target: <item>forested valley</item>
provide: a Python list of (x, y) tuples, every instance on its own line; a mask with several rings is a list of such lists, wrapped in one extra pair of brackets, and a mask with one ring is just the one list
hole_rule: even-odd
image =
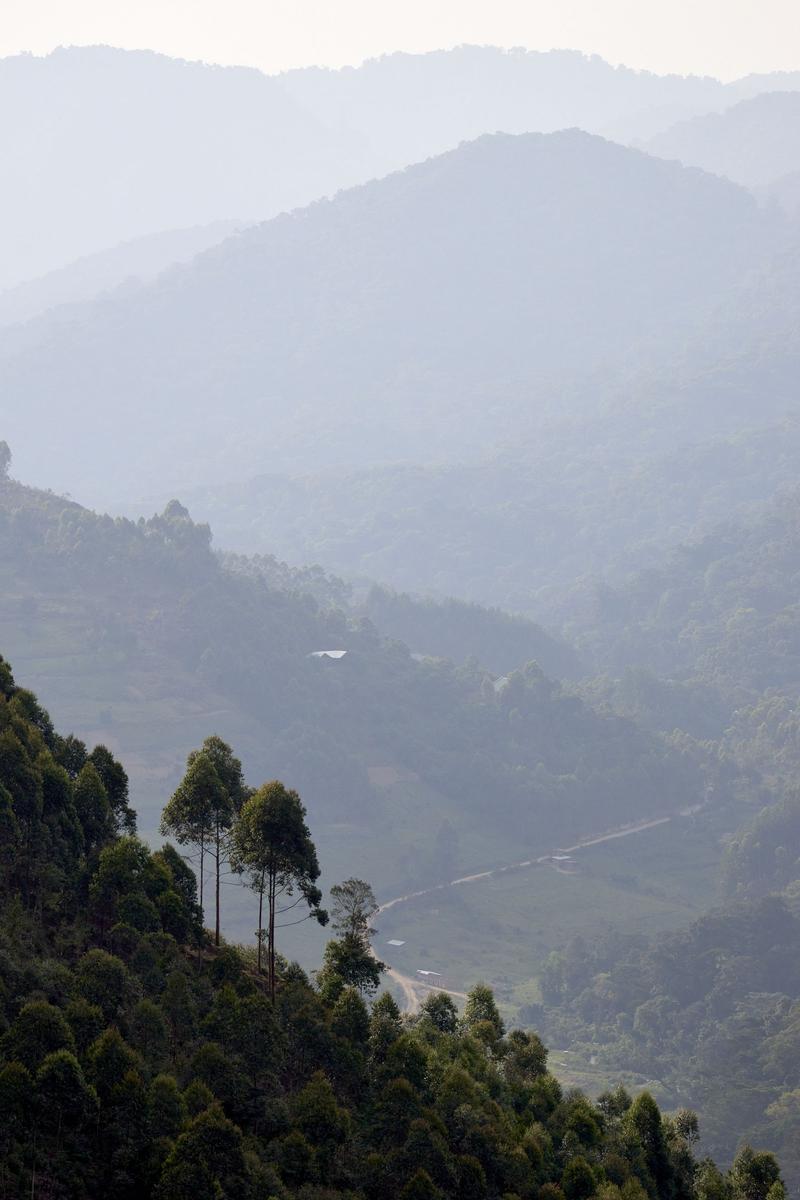
[[(271, 916), (263, 965), (260, 921), (257, 951), (230, 945), (204, 931), (195, 875), (171, 843), (152, 851), (136, 836), (125, 771), (106, 748), (59, 735), (32, 693), (16, 685), (7, 663), (0, 659), (0, 750), (3, 847), (0, 880), (4, 917), (0, 946), (0, 1101), (2, 1108), (0, 1184), (7, 1195), (154, 1197), (167, 1200), (296, 1195), (310, 1198), (395, 1195), (416, 1200), (483, 1195), (567, 1197), (730, 1196), (777, 1200), (786, 1193), (773, 1155), (742, 1148), (728, 1174), (693, 1156), (698, 1120), (689, 1110), (665, 1118), (647, 1092), (633, 1099), (621, 1087), (592, 1102), (578, 1091), (565, 1091), (547, 1070), (547, 1052), (536, 1034), (505, 1028), (489, 987), (476, 984), (461, 1015), (447, 993), (432, 991), (417, 1019), (405, 1021), (388, 991), (368, 1007), (383, 965), (369, 955), (370, 922), (375, 906), (370, 885), (353, 878), (331, 889), (337, 930), (314, 977), (276, 955), (278, 931)], [(300, 902), (324, 925), (317, 859), (301, 799), (276, 781), (248, 789), (231, 748), (216, 737), (191, 756), (185, 776), (163, 815), (181, 843), (201, 838), (204, 820), (216, 825), (216, 864), (220, 866), (220, 827), (229, 853), (262, 897), (268, 880), (270, 911), (284, 899), (284, 913)]]
[(800, 1189), (800, 406), (799, 72), (767, 72), (730, 80), (633, 70), (576, 52), (470, 47), (268, 74), (104, 45), (0, 57), (4, 227), (12, 230), (0, 273), (0, 1200), (749, 1200), (784, 1200)]

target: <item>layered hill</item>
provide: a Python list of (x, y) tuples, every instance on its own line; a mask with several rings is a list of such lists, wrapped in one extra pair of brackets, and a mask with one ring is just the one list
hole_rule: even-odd
[(778, 489), (793, 483), (800, 436), (796, 382), (800, 358), (798, 311), (800, 263), (796, 246), (789, 246), (749, 272), (698, 320), (694, 329), (671, 340), (653, 337), (635, 361), (613, 372), (602, 372), (558, 393), (564, 414), (539, 421), (534, 434), (524, 435), (530, 415), (517, 412), (518, 438), (466, 462), (400, 464), (345, 471), (265, 472), (247, 481), (187, 490), (193, 511), (211, 522), (222, 545), (240, 549), (272, 549), (294, 561), (315, 561), (344, 574), (383, 580), (400, 589), (450, 595), (526, 613), (555, 627), (569, 618), (564, 594), (584, 577), (599, 577), (615, 586), (634, 570), (662, 564), (669, 549), (707, 534), (726, 518), (748, 518), (770, 501)]
[(747, 99), (720, 113), (709, 113), (680, 122), (643, 143), (644, 150), (664, 158), (676, 160), (728, 178), (750, 188), (763, 188), (800, 169), (800, 90), (764, 93)]
[[(289, 71), (277, 77), (294, 99), (323, 121), (358, 132), (375, 155), (383, 155), (387, 169), (401, 161), (414, 162), (489, 132), (549, 132), (573, 126), (619, 139), (651, 133), (682, 117), (724, 106), (730, 90), (714, 78), (655, 74), (611, 65), (600, 58), (568, 50), (541, 52), (518, 48), (508, 51), (489, 46), (468, 45), (422, 54), (395, 53), (365, 62), (356, 69), (333, 70), (314, 67)], [(764, 89), (765, 83), (740, 81), (740, 86)]]
[(358, 152), (343, 135), (337, 136), (294, 101), (278, 81), (246, 68), (219, 68), (172, 59), (146, 51), (130, 52), (103, 47), (62, 48), (43, 58), (24, 55), (0, 60), (0, 108), (15, 117), (0, 126), (0, 154), (4, 163), (4, 185), (0, 199), (0, 221), (15, 234), (4, 252), (0, 287), (9, 287), (131, 238), (230, 218), (262, 219), (369, 176), (371, 172), (358, 164)]
[(235, 233), (243, 224), (236, 221), (218, 221), (207, 225), (147, 235), (79, 259), (41, 277), (24, 282), (0, 292), (0, 325), (22, 323), (55, 307), (93, 301), (100, 295), (124, 285), (128, 287), (153, 280), (166, 268), (189, 261), (198, 254)]
[[(417, 662), (400, 642), (383, 640), (375, 628), (336, 609), (320, 609), (309, 595), (268, 586), (263, 577), (228, 571), (209, 549), (207, 527), (194, 525), (180, 504), (172, 504), (162, 516), (137, 523), (98, 516), (69, 502), (7, 482), (1, 496), (2, 573), (0, 631), (9, 652), (56, 715), (88, 740), (102, 740), (125, 759), (145, 830), (151, 830), (190, 750), (214, 730), (238, 747), (252, 776), (290, 778), (303, 794), (334, 872), (356, 851), (385, 890), (436, 877), (446, 853), (448, 868), (514, 856), (525, 843), (546, 849), (567, 835), (685, 806), (702, 789), (698, 771), (659, 739), (608, 713), (599, 716), (530, 664), (500, 687), (476, 665), (458, 670), (446, 662)], [(347, 650), (343, 658), (314, 656), (320, 650)], [(441, 831), (457, 827), (456, 845)], [(486, 802), (491, 794), (491, 830)]]
[(798, 90), (800, 72), (779, 72), (749, 76), (724, 84), (711, 77), (664, 75), (609, 64), (598, 56), (568, 50), (532, 51), (519, 47), (509, 50), (488, 46), (467, 45), (422, 54), (392, 53), (340, 71), (316, 67), (287, 71), (278, 77), (289, 93), (323, 122), (356, 131), (374, 155), (392, 153), (405, 162), (416, 161), (488, 132), (550, 132), (574, 126), (624, 142), (654, 135), (682, 119), (727, 108), (738, 101), (766, 91)]
[[(93, 496), (210, 480), (240, 479), (258, 471), (419, 460), (452, 461), (541, 427), (542, 415), (576, 403), (565, 382), (622, 360), (643, 338), (678, 336), (774, 244), (780, 233), (747, 193), (733, 185), (575, 131), (558, 134), (487, 137), (396, 175), (251, 229), (134, 294), (6, 332), (1, 344), (2, 424), (26, 475)], [(72, 418), (55, 433), (54, 417), (67, 411)], [(595, 388), (587, 385), (583, 400), (593, 404)]]
[(592, 627), (591, 641), (601, 659), (616, 666), (636, 662), (676, 676), (699, 677), (713, 682), (731, 698), (750, 703), (766, 691), (796, 700), (800, 694), (800, 624), (796, 593), (797, 574), (800, 569), (800, 497), (794, 487), (779, 497), (766, 511), (748, 521), (722, 523), (704, 538), (682, 545), (665, 564), (633, 576), (618, 590), (602, 589), (580, 616)]
[(532, 53), (475, 46), (422, 55), (392, 55), (341, 71), (310, 69), (269, 77), (255, 70), (186, 62), (147, 52), (93, 46), (61, 48), (41, 59), (27, 54), (0, 60), (0, 107), (14, 117), (0, 128), (4, 180), (0, 218), (15, 235), (4, 251), (0, 289), (31, 279), (132, 238), (234, 217), (261, 219), (446, 150), (484, 133), (548, 131), (574, 126), (616, 137), (647, 137), (679, 119), (726, 106), (733, 97), (792, 84), (778, 75), (724, 86), (716, 80), (651, 74), (622, 68), (573, 52)]

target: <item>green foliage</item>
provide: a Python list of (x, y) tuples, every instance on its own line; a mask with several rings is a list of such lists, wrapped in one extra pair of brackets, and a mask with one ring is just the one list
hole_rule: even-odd
[(370, 951), (368, 942), (352, 934), (345, 934), (342, 938), (329, 941), (324, 951), (323, 964), (318, 974), (318, 983), (321, 989), (332, 996), (341, 986), (354, 987), (368, 995), (373, 994), (379, 986), (384, 965)]
[(259, 896), (258, 963), (260, 969), (263, 928), (262, 905), (266, 894), (268, 911), (268, 924), (266, 935), (270, 994), (275, 995), (276, 924), (283, 912), (290, 912), (301, 901), (308, 910), (308, 915), (323, 925), (327, 923), (327, 913), (321, 907), (322, 894), (316, 884), (320, 874), (316, 851), (305, 820), (306, 810), (296, 791), (287, 788), (279, 781), (275, 780), (261, 786), (243, 805), (233, 831), (233, 861), (235, 868), (248, 873), (250, 885)]
[(745, 830), (741, 831), (727, 846), (723, 866), (723, 883), (727, 894), (732, 896), (757, 897), (781, 891), (800, 878), (800, 795), (793, 794), (778, 803), (764, 808)]
[[(706, 1165), (696, 1171), (691, 1147), (698, 1133), (691, 1112), (664, 1119), (650, 1096), (613, 1092), (594, 1104), (580, 1093), (564, 1093), (547, 1070), (546, 1051), (536, 1034), (505, 1030), (494, 996), (484, 983), (471, 990), (461, 1022), (449, 996), (430, 995), (418, 1020), (403, 1019), (391, 995), (380, 995), (371, 1010), (342, 963), (368, 953), (369, 888), (341, 919), (341, 937), (330, 946), (352, 943), (350, 959), (329, 953), (316, 988), (297, 967), (275, 960), (274, 994), (246, 951), (215, 944), (198, 928), (193, 881), (178, 853), (169, 848), (154, 853), (129, 833), (109, 831), (98, 841), (82, 800), (79, 839), (68, 822), (51, 828), (53, 850), (72, 868), (62, 876), (69, 903), (56, 904), (36, 880), (39, 848), (16, 831), (15, 856), (0, 867), (9, 925), (25, 934), (0, 940), (0, 1186), (5, 1194), (131, 1200), (382, 1200), (383, 1195), (423, 1200), (590, 1200), (733, 1200), (786, 1200), (773, 1156), (742, 1150), (728, 1178)], [(272, 783), (243, 801), (241, 848), (251, 853), (250, 871), (261, 869), (313, 911), (318, 904), (316, 855), (298, 795)], [(55, 736), (32, 698), (23, 696), (13, 712), (13, 738), (0, 778), (25, 826), (41, 828), (45, 789), (27, 750), (44, 759)], [(791, 913), (762, 901), (762, 911), (737, 920), (736, 933), (746, 932), (750, 954), (779, 919), (787, 936), (795, 929)], [(61, 798), (68, 807), (79, 779), (98, 797), (99, 768), (71, 747), (72, 768), (57, 766)], [(711, 924), (663, 963), (663, 978), (680, 989), (676, 960), (707, 945)], [(795, 1108), (788, 1094), (774, 1118), (791, 1124)], [(564, 979), (571, 982), (577, 967), (566, 953)], [(639, 1021), (648, 1037), (658, 1022)]]
[(77, 985), (81, 995), (90, 1004), (99, 1008), (108, 1021), (116, 1016), (128, 997), (129, 975), (125, 964), (115, 956), (99, 948), (93, 948), (85, 953), (76, 965)]
[(561, 1178), (561, 1188), (567, 1200), (587, 1200), (596, 1192), (596, 1178), (588, 1161), (580, 1155), (575, 1155), (566, 1165)]
[(458, 1023), (458, 1010), (452, 998), (446, 992), (432, 993), (426, 997), (421, 1006), (421, 1014), (423, 1018), (431, 1023), (440, 1033), (451, 1034), (456, 1031)]
[[(742, 1136), (779, 1152), (789, 1179), (793, 1181), (800, 1165), (791, 1151), (795, 1109), (791, 1096), (800, 1085), (800, 971), (800, 920), (791, 900), (772, 895), (756, 900), (732, 902), (703, 916), (686, 929), (647, 941), (610, 936), (591, 945), (576, 940), (549, 964), (545, 1026), (548, 1036), (580, 1043), (587, 1035), (606, 1072), (624, 1067), (667, 1086), (675, 1104), (689, 1102), (702, 1113), (703, 1147), (721, 1158), (732, 1159)], [(647, 1174), (657, 1178), (669, 1149), (659, 1145), (653, 1103), (641, 1097), (632, 1106), (625, 1094), (609, 1093), (599, 1100), (609, 1118), (642, 1123), (649, 1107), (650, 1127)], [(742, 879), (752, 879), (757, 892), (759, 873), (749, 874), (740, 846), (757, 845), (755, 834), (746, 833), (731, 846), (730, 859), (740, 864)], [(682, 1140), (691, 1145), (694, 1135), (679, 1111), (674, 1127)], [(774, 862), (768, 835), (773, 820), (767, 815), (762, 861)], [(670, 1128), (664, 1128), (660, 1139), (669, 1142)], [(709, 1190), (716, 1188), (713, 1173), (708, 1175)]]
[(467, 998), (463, 1018), (466, 1028), (473, 1032), (488, 1026), (491, 1038), (501, 1038), (504, 1033), (504, 1026), (491, 990), (488, 986), (482, 983), (477, 983), (471, 990)]
[(70, 1027), (61, 1011), (52, 1005), (43, 1001), (31, 1001), (21, 1009), (4, 1040), (4, 1050), (9, 1058), (19, 1062), (31, 1071), (35, 1071), (49, 1054), (62, 1050), (75, 1051), (75, 1040)]
[(580, 672), (578, 658), (567, 645), (524, 617), (452, 599), (442, 602), (419, 600), (374, 584), (364, 603), (364, 612), (385, 635), (406, 643), (413, 651), (435, 657), (449, 658), (460, 665), (472, 658), (499, 675), (509, 673), (525, 662), (536, 661), (547, 674), (558, 678), (573, 677)]
[[(701, 799), (705, 785), (695, 756), (677, 753), (662, 737), (586, 705), (532, 665), (496, 688), (496, 671), (443, 660), (417, 662), (407, 648), (383, 637), (355, 611), (320, 606), (288, 580), (268, 582), (256, 572), (232, 571), (210, 551), (208, 530), (175, 508), (141, 523), (100, 517), (57, 497), (15, 485), (0, 497), (0, 550), (12, 576), (11, 599), (0, 588), (0, 614), (17, 630), (16, 595), (49, 593), (59, 597), (58, 610), (30, 608), (17, 645), (26, 654), (29, 639), (46, 645), (30, 669), (69, 640), (84, 683), (113, 713), (116, 744), (157, 755), (172, 754), (188, 705), (226, 703), (230, 725), (260, 773), (292, 781), (314, 818), (325, 813), (326, 838), (344, 853), (349, 825), (358, 820), (366, 831), (365, 852), (388, 889), (456, 877), (473, 846), (488, 835), (502, 852), (558, 843), (586, 832), (586, 815), (601, 831), (647, 813), (669, 812)], [(398, 827), (390, 856), (380, 832), (395, 809), (396, 785), (383, 780), (401, 779), (421, 817)], [(146, 799), (145, 823), (152, 829), (163, 801), (145, 764), (137, 766), (136, 791)], [(82, 768), (80, 746), (72, 744), (55, 755), (71, 776)], [(144, 660), (154, 667), (143, 701), (130, 701)], [(307, 656), (327, 645), (347, 648), (347, 657), (335, 663)], [(207, 868), (207, 854), (192, 838), (183, 844)], [(151, 611), (157, 595), (158, 621), (143, 621), (140, 614)], [(486, 795), (491, 795), (498, 820), (488, 821)]]
[[(211, 754), (200, 751), (189, 756), (185, 775), (163, 812), (161, 826), (162, 833), (176, 837), (180, 845), (190, 845), (198, 851), (200, 858), (200, 902), (203, 906), (205, 855), (214, 848), (218, 874), (221, 867), (219, 840), (220, 830), (228, 828), (233, 815), (233, 802), (217, 770), (215, 761)], [(217, 944), (219, 944), (219, 920), (217, 920)]]

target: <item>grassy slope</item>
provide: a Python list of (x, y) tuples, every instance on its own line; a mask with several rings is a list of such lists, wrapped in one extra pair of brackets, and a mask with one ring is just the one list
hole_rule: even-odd
[[(717, 870), (721, 848), (718, 822), (682, 819), (630, 837), (577, 851), (578, 872), (565, 874), (543, 865), (444, 891), (390, 910), (381, 919), (378, 949), (391, 955), (391, 964), (411, 975), (419, 968), (441, 970), (449, 987), (465, 991), (480, 977), (490, 982), (506, 1012), (540, 999), (536, 974), (547, 955), (578, 935), (588, 940), (614, 929), (622, 933), (646, 934), (687, 924), (715, 899)], [(384, 945), (389, 938), (405, 939), (406, 945), (395, 952)], [(543, 845), (542, 854), (553, 848)]]

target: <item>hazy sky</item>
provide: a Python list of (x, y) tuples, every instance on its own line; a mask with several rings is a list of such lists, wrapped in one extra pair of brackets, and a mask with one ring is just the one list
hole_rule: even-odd
[(148, 47), (178, 56), (216, 62), (250, 64), (269, 71), (313, 63), (340, 66), (395, 49), (416, 51), (471, 42), (544, 49), (566, 47), (597, 53), (609, 60), (658, 71), (697, 72), (730, 78), (753, 71), (800, 68), (800, 0), (0, 0), (0, 56), (26, 50), (43, 54), (58, 45), (102, 42), (127, 47)]

